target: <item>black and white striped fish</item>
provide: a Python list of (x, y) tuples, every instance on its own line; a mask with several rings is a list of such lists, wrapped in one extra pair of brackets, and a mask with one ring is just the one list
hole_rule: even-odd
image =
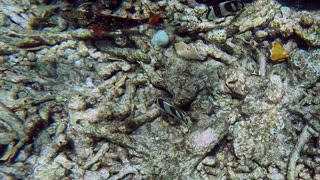
[(213, 5), (209, 5), (208, 3), (208, 8), (206, 12), (200, 19), (203, 20), (213, 20), (218, 17), (222, 17), (232, 15), (238, 12), (244, 8), (244, 3), (240, 0), (228, 0), (230, 1), (226, 1)]
[(176, 107), (175, 107), (164, 100), (159, 98), (155, 100), (155, 103), (164, 111), (174, 117), (184, 122), (186, 125), (190, 123), (190, 117), (182, 110)]

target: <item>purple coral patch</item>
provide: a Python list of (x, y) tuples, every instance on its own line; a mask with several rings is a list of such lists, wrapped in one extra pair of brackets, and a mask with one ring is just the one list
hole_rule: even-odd
[(206, 147), (211, 143), (212, 143), (215, 138), (215, 134), (212, 128), (207, 128), (206, 130), (202, 132), (195, 135), (194, 141), (198, 148), (199, 147)]

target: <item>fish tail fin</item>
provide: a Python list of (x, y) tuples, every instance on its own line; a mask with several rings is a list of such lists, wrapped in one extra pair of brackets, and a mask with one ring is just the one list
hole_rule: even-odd
[(158, 14), (154, 14), (156, 15), (153, 15), (149, 18), (148, 23), (148, 24), (155, 25), (159, 22), (160, 18), (160, 15)]

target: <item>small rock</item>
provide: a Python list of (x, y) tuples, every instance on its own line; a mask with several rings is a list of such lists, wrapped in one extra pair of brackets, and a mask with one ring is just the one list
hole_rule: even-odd
[(151, 44), (153, 45), (154, 49), (159, 50), (163, 47), (167, 45), (169, 42), (169, 38), (168, 34), (164, 31), (162, 30), (160, 30), (156, 32), (153, 36), (151, 40)]

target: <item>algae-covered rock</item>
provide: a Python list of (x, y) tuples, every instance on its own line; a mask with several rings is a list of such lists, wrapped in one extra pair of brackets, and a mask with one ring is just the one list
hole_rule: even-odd
[(293, 67), (295, 69), (293, 69), (296, 73), (296, 77), (302, 80), (302, 85), (307, 86), (308, 86), (317, 82), (320, 76), (320, 52), (317, 48), (317, 50), (307, 51), (303, 50), (299, 50), (292, 53), (289, 62)]
[[(182, 0), (150, 1), (88, 1), (78, 0), (70, 1), (26, 0), (20, 1), (1, 1), (0, 27), (0, 137), (0, 179), (205, 179), (320, 179), (319, 170), (320, 96), (319, 8), (305, 9), (307, 2), (297, 0), (287, 6), (280, 0), (268, 0), (218, 1), (212, 2), (200, 0), (192, 1)], [(244, 8), (231, 12), (222, 12), (228, 16), (214, 17), (215, 10), (226, 11), (243, 4)], [(284, 57), (274, 58), (275, 47), (285, 52)], [(181, 120), (181, 116), (189, 116), (191, 124), (185, 125)], [(117, 24), (125, 27), (112, 32), (115, 18)], [(155, 103), (158, 98), (166, 100), (171, 105)], [(60, 17), (62, 12), (71, 17), (68, 21)], [(169, 116), (175, 113), (177, 118)]]
[(3, 42), (0, 42), (0, 48), (1, 46), (0, 53), (2, 55), (6, 55), (16, 53), (18, 50), (18, 48), (14, 46), (11, 46)]

